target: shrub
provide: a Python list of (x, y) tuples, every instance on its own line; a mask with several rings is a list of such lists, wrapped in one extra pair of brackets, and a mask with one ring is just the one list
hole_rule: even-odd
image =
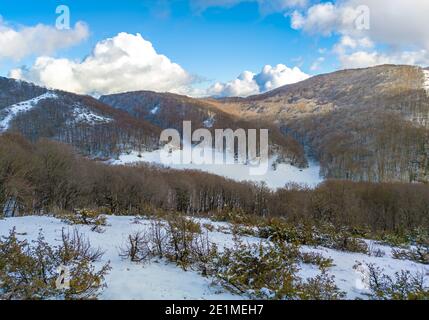
[(403, 235), (396, 234), (390, 233), (386, 233), (388, 234), (382, 234), (380, 238), (382, 242), (388, 245), (395, 246), (404, 246), (408, 244), (409, 244), (409, 239)]
[(120, 256), (129, 259), (134, 262), (142, 262), (156, 257), (165, 258), (169, 261), (175, 263), (184, 270), (193, 269), (200, 271), (205, 277), (213, 272), (212, 262), (215, 258), (217, 254), (217, 247), (209, 241), (208, 232), (202, 233), (200, 225), (185, 217), (181, 216), (169, 216), (166, 222), (159, 220), (153, 220), (147, 232), (137, 232), (128, 236), (126, 246), (120, 250)]
[(351, 252), (355, 252), (367, 254), (368, 252), (368, 247), (366, 243), (362, 240), (352, 237), (346, 232), (340, 232), (337, 236), (333, 237), (333, 241), (334, 241), (331, 247), (332, 248), (337, 250)]
[(257, 236), (257, 233), (252, 227), (244, 226), (236, 224), (237, 225), (232, 225), (231, 230), (231, 231), (233, 235), (246, 236)]
[(87, 239), (75, 229), (71, 234), (67, 232), (62, 231), (62, 242), (60, 246), (56, 248), (55, 256), (59, 257), (61, 265), (65, 266), (69, 269), (70, 275), (70, 289), (66, 290), (65, 295), (66, 299), (88, 299), (95, 298), (100, 290), (106, 286), (104, 283), (104, 276), (111, 270), (109, 263), (102, 265), (97, 272), (94, 264), (100, 261), (104, 253), (99, 249), (93, 249)]
[[(234, 248), (225, 248), (223, 252), (219, 252), (217, 246), (209, 241), (208, 231), (202, 233), (199, 225), (182, 216), (169, 217), (167, 221), (156, 220), (152, 222), (150, 228), (145, 233), (139, 232), (130, 235), (127, 240), (127, 246), (121, 250), (120, 255), (129, 259), (134, 262), (140, 262), (158, 256), (176, 264), (186, 271), (190, 269), (200, 272), (204, 276), (209, 276), (232, 292), (240, 294), (247, 294), (253, 298), (274, 299), (338, 299), (344, 295), (336, 288), (334, 280), (326, 274), (326, 269), (332, 266), (332, 260), (325, 258), (319, 254), (301, 254), (298, 246), (281, 241), (276, 241), (250, 245), (241, 242), (238, 234), (234, 234)], [(323, 271), (320, 276), (304, 281), (298, 276), (298, 262), (312, 263), (316, 265)]]
[(298, 275), (298, 263), (301, 258), (298, 246), (281, 242), (272, 242), (265, 244), (261, 243), (258, 245), (246, 245), (236, 239), (235, 247), (230, 249), (225, 249), (224, 253), (218, 255), (216, 279), (231, 292), (242, 294), (247, 293), (251, 298), (274, 299), (339, 299), (345, 295), (336, 286), (333, 277), (329, 277), (324, 270), (320, 276), (303, 281)]
[(419, 245), (429, 247), (429, 231), (427, 228), (419, 227), (420, 228), (416, 228), (412, 233), (412, 241), (417, 245)]
[(181, 216), (172, 216), (167, 219), (168, 248), (165, 252), (166, 257), (171, 261), (176, 262), (185, 271), (192, 263), (192, 246), (196, 236), (201, 233), (201, 229), (200, 225), (185, 217)]
[(370, 241), (368, 247), (368, 252), (367, 252), (369, 256), (378, 257), (383, 257), (387, 254), (382, 249), (378, 248), (375, 245), (377, 244), (373, 241)]
[[(110, 268), (108, 263), (96, 271), (94, 265), (103, 255), (101, 251), (92, 249), (89, 243), (76, 231), (71, 235), (62, 231), (61, 244), (57, 246), (50, 246), (45, 240), (41, 233), (36, 241), (31, 245), (26, 241), (19, 240), (15, 229), (12, 229), (7, 237), (3, 237), (0, 241), (0, 299), (10, 299), (14, 300), (29, 299), (60, 299), (92, 299), (97, 297), (101, 289), (105, 287), (104, 278)], [(67, 268), (69, 275), (69, 286), (64, 288), (58, 288), (57, 283), (59, 278), (58, 269)]]
[(319, 269), (324, 270), (329, 268), (333, 266), (333, 260), (330, 258), (326, 258), (321, 254), (319, 253), (309, 252), (307, 253), (301, 253), (300, 256), (302, 262), (306, 264), (310, 264), (315, 265), (319, 267)]
[(133, 262), (141, 262), (149, 259), (153, 255), (150, 244), (150, 240), (147, 235), (141, 232), (136, 232), (129, 235), (126, 243), (124, 248), (120, 249), (120, 256), (129, 259)]
[(258, 231), (258, 236), (272, 241), (284, 241), (289, 243), (293, 243), (299, 245), (317, 245), (313, 235), (313, 230), (306, 225), (299, 225), (297, 226), (288, 224), (274, 220), (269, 222), (263, 226), (259, 226)]
[(368, 247), (365, 242), (352, 236), (351, 233), (346, 230), (338, 230), (329, 224), (324, 224), (317, 227), (309, 224), (305, 224), (291, 225), (278, 220), (272, 220), (263, 225), (258, 227), (258, 233), (259, 237), (274, 241), (283, 241), (299, 245), (316, 245), (343, 251), (366, 253), (368, 252)]
[(262, 243), (258, 245), (246, 245), (238, 241), (233, 249), (226, 248), (224, 252), (219, 258), (216, 276), (225, 287), (233, 292), (241, 294), (247, 293), (259, 298), (272, 298), (281, 299), (284, 297), (290, 297), (293, 295), (294, 283), (298, 279), (296, 275), (298, 270), (296, 262), (297, 262), (298, 250), (295, 246), (282, 243), (263, 245)]
[(218, 251), (217, 246), (209, 241), (208, 232), (207, 233), (201, 234), (195, 237), (191, 245), (191, 255), (194, 268), (198, 271), (204, 276), (212, 275), (216, 272), (216, 268), (213, 262), (217, 259), (218, 255)]
[[(47, 245), (40, 234), (35, 248), (31, 248), (27, 242), (18, 240), (15, 229), (13, 229), (7, 237), (3, 237), (0, 241), (0, 300), (37, 299), (41, 299), (55, 295), (55, 268), (52, 249)], [(61, 293), (57, 292), (58, 296)]]
[(232, 210), (224, 210), (213, 215), (211, 218), (214, 221), (224, 222), (228, 222), (232, 224), (236, 224), (250, 226), (255, 226), (259, 224), (261, 220), (261, 218), (254, 215), (249, 214), (240, 209), (234, 209)]
[[(367, 267), (364, 275), (367, 279), (368, 285), (371, 292), (371, 298), (381, 300), (429, 300), (429, 287), (425, 286), (425, 275), (421, 273), (412, 274), (409, 270), (406, 271), (396, 272), (393, 277), (383, 274), (384, 270), (375, 266), (374, 264), (368, 264)], [(361, 264), (357, 264), (354, 269), (358, 269)]]
[(297, 294), (298, 298), (302, 300), (337, 300), (341, 299), (345, 297), (345, 293), (339, 290), (334, 281), (334, 276), (329, 276), (326, 271), (322, 271), (322, 274), (317, 276), (314, 278), (310, 278), (305, 282), (301, 283), (298, 287)]
[(67, 223), (75, 225), (87, 225), (92, 226), (91, 230), (98, 232), (103, 232), (102, 226), (106, 226), (106, 216), (101, 212), (105, 212), (101, 209), (99, 210), (83, 209), (81, 210), (77, 210), (72, 214), (66, 215), (63, 220)]
[(163, 258), (167, 250), (168, 239), (168, 235), (163, 222), (161, 220), (157, 219), (151, 222), (149, 238), (152, 242), (152, 246), (153, 254), (158, 256), (159, 258)]
[(429, 264), (429, 247), (418, 245), (417, 247), (410, 249), (405, 250), (399, 249), (395, 249), (392, 251), (392, 255), (395, 259), (408, 260), (414, 261), (418, 263), (427, 264)]

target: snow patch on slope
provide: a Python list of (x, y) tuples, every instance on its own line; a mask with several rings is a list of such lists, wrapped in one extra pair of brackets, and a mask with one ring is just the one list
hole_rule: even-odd
[(153, 116), (154, 115), (158, 113), (160, 108), (161, 107), (157, 106), (153, 108), (150, 112)]
[(204, 127), (208, 128), (212, 128), (215, 122), (215, 120), (214, 116), (210, 116), (209, 118), (204, 121), (203, 122)]
[(97, 124), (108, 123), (113, 121), (113, 119), (96, 114), (88, 109), (82, 106), (75, 106), (74, 110), (73, 111), (73, 118), (74, 118), (72, 122), (76, 124), (84, 123), (92, 125)]
[(11, 121), (17, 116), (21, 113), (27, 112), (34, 108), (41, 101), (47, 99), (53, 99), (58, 98), (56, 94), (51, 92), (47, 92), (44, 94), (39, 96), (32, 99), (15, 104), (4, 109), (0, 111), (0, 115), (4, 115), (0, 123), (0, 132), (3, 132), (9, 129)]

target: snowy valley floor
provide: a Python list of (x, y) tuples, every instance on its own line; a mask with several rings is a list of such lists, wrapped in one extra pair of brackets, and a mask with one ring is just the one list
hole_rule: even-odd
[[(127, 216), (108, 216), (108, 224), (102, 233), (92, 232), (89, 226), (72, 226), (52, 217), (27, 216), (0, 220), (0, 236), (5, 236), (14, 226), (21, 239), (33, 240), (37, 238), (39, 231), (43, 231), (47, 241), (52, 245), (59, 243), (62, 228), (72, 230), (76, 228), (87, 236), (92, 246), (101, 248), (105, 253), (100, 264), (109, 261), (112, 269), (106, 278), (107, 287), (100, 295), (99, 299), (145, 299), (166, 300), (175, 299), (184, 300), (193, 299), (222, 300), (245, 299), (248, 297), (231, 294), (222, 287), (212, 283), (212, 279), (206, 278), (195, 272), (190, 271), (186, 272), (172, 264), (164, 261), (153, 261), (149, 263), (139, 264), (124, 260), (119, 255), (119, 250), (124, 244), (127, 236), (134, 231), (143, 231), (148, 229), (151, 221), (147, 219), (139, 219)], [(302, 246), (301, 250), (307, 252), (317, 252), (333, 259), (335, 265), (329, 269), (329, 273), (335, 276), (335, 282), (340, 289), (346, 292), (348, 299), (361, 298), (365, 299), (368, 292), (362, 284), (361, 275), (352, 268), (358, 262), (373, 263), (377, 266), (383, 268), (386, 274), (391, 275), (400, 270), (429, 273), (429, 266), (405, 260), (392, 259), (392, 247), (371, 243), (373, 248), (380, 249), (385, 252), (385, 257), (375, 257), (363, 254), (347, 253), (321, 247), (314, 247)], [(209, 232), (209, 237), (211, 241), (217, 244), (220, 249), (231, 246), (233, 242), (229, 223), (213, 222), (207, 219), (197, 219), (199, 223), (214, 225), (214, 230)], [(317, 267), (303, 263), (300, 267), (299, 275), (304, 278), (313, 277), (320, 272)], [(243, 242), (258, 243), (262, 240), (255, 237), (243, 237)]]
[[(249, 174), (249, 166), (243, 163), (227, 164), (171, 164), (167, 167), (178, 170), (198, 170), (231, 179), (237, 181), (265, 182), (267, 186), (272, 189), (276, 189), (284, 187), (288, 183), (295, 183), (311, 187), (315, 187), (324, 180), (320, 175), (320, 166), (314, 161), (309, 161), (309, 167), (301, 169), (286, 163), (278, 163), (274, 170), (275, 157), (270, 159), (268, 171), (263, 175), (253, 175)], [(135, 151), (125, 154), (120, 155), (118, 159), (108, 161), (109, 164), (116, 165), (129, 165), (141, 163), (149, 163), (153, 165), (162, 165), (161, 159), (160, 150), (156, 150), (151, 152), (143, 152), (140, 154)], [(180, 157), (180, 151), (175, 151), (176, 156)], [(215, 153), (216, 158), (224, 155)]]

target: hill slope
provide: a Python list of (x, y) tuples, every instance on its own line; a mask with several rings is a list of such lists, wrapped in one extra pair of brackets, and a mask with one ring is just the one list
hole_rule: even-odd
[(110, 107), (91, 97), (78, 95), (60, 91), (47, 90), (27, 83), (4, 78), (0, 78), (0, 132), (18, 132), (33, 141), (43, 138), (48, 138), (71, 144), (87, 155), (108, 157), (119, 154), (128, 149), (151, 149), (157, 146), (160, 129), (148, 122), (136, 119), (125, 112)]
[(429, 125), (428, 70), (413, 66), (384, 65), (371, 68), (340, 71), (314, 77), (296, 84), (288, 85), (264, 94), (245, 98), (209, 99), (210, 102), (222, 111), (249, 119), (263, 119), (276, 124), (283, 132), (291, 134), (310, 150), (320, 160), (325, 177), (372, 181), (429, 181), (429, 144), (428, 133)]

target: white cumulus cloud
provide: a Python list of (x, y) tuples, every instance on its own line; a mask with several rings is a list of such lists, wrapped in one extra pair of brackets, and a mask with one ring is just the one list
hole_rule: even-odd
[(257, 74), (247, 71), (243, 72), (239, 77), (226, 83), (216, 83), (207, 90), (207, 95), (219, 97), (228, 97), (235, 96), (242, 97), (266, 92), (288, 84), (295, 83), (306, 79), (310, 77), (309, 75), (301, 71), (298, 67), (290, 68), (282, 64), (273, 67), (269, 65), (264, 66), (261, 72)]
[(183, 93), (194, 80), (181, 66), (173, 62), (167, 57), (156, 52), (151, 43), (138, 34), (120, 33), (114, 37), (98, 42), (90, 55), (82, 61), (75, 61), (67, 59), (60, 59), (44, 56), (37, 58), (33, 66), (12, 70), (9, 75), (14, 78), (29, 81), (52, 88), (56, 88), (77, 93), (98, 95), (115, 93), (127, 91), (143, 90), (166, 91)]
[[(291, 24), (293, 28), (301, 30), (310, 34), (320, 34), (326, 36), (336, 34), (341, 36), (340, 42), (335, 45), (334, 49), (343, 67), (348, 68), (357, 66), (361, 67), (384, 63), (420, 64), (424, 65), (429, 64), (429, 20), (427, 16), (429, 9), (429, 1), (417, 0), (337, 0), (339, 1), (316, 4), (304, 10), (298, 10), (291, 14)], [(362, 20), (363, 14), (362, 8), (367, 8), (369, 14), (367, 18), (368, 28), (361, 28), (357, 27)]]
[(12, 59), (18, 61), (25, 57), (33, 54), (40, 55), (53, 54), (56, 50), (69, 47), (77, 44), (86, 39), (89, 34), (89, 28), (85, 23), (81, 22), (76, 23), (74, 27), (68, 30), (59, 30), (53, 27), (42, 24), (38, 24), (30, 27), (26, 26), (17, 28), (10, 27), (0, 16), (0, 59), (5, 58)]

